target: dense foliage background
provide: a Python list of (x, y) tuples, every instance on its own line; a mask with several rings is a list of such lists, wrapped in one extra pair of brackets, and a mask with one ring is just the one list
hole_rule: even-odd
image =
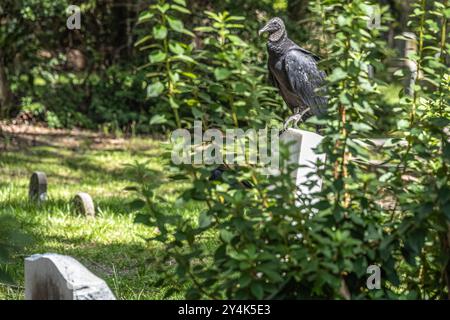
[[(313, 118), (302, 126), (322, 125), (325, 138), (317, 151), (327, 154), (321, 173), (325, 183), (315, 202), (296, 194), (289, 167), (278, 177), (262, 176), (257, 168), (247, 167), (226, 173), (220, 181), (208, 181), (211, 169), (167, 164), (164, 179), (146, 171), (144, 164), (133, 165), (137, 183), (128, 189), (138, 194), (131, 207), (138, 212), (137, 222), (158, 227), (159, 235), (152, 239), (164, 245), (164, 252), (157, 257), (159, 280), (154, 285), (170, 285), (167, 296), (178, 293), (191, 298), (336, 298), (340, 299), (387, 298), (445, 299), (450, 295), (450, 201), (449, 162), (450, 88), (448, 23), (450, 8), (447, 0), (373, 1), (320, 0), (206, 1), (201, 0), (109, 1), (81, 1), (82, 29), (70, 31), (66, 27), (68, 1), (4, 0), (0, 5), (0, 118), (16, 121), (43, 121), (50, 127), (83, 127), (116, 134), (157, 133), (166, 134), (176, 128), (191, 128), (194, 120), (201, 120), (205, 128), (260, 128), (278, 126), (290, 112), (267, 81), (265, 40), (257, 37), (257, 31), (271, 16), (280, 16), (285, 20), (290, 38), (321, 56), (321, 66), (328, 74), (329, 113), (321, 119)], [(181, 180), (187, 185), (176, 202), (169, 203), (154, 191), (167, 180)], [(381, 291), (366, 288), (367, 267), (374, 264), (381, 267), (383, 284)], [(199, 201), (203, 208), (198, 216), (175, 214)], [(405, 43), (411, 43), (405, 31), (414, 33), (416, 50), (405, 53)], [(374, 137), (388, 140), (382, 148), (372, 145)], [(380, 25), (371, 23), (374, 10), (380, 13)], [(253, 189), (242, 188), (242, 180), (251, 181)]]
[[(111, 132), (147, 132), (179, 126), (187, 126), (195, 118), (218, 124), (258, 122), (263, 123), (268, 119), (280, 119), (286, 112), (273, 90), (266, 86), (265, 41), (257, 37), (257, 30), (270, 17), (278, 15), (285, 19), (289, 34), (292, 38), (321, 55), (326, 55), (326, 35), (321, 28), (320, 1), (295, 0), (233, 1), (174, 1), (170, 7), (163, 1), (65, 1), (4, 0), (0, 5), (1, 33), (0, 44), (0, 114), (2, 118), (18, 118), (30, 121), (44, 121), (51, 127), (83, 127)], [(393, 37), (405, 29), (411, 1), (381, 1), (394, 18), (383, 36), (392, 48), (399, 47)], [(64, 11), (69, 4), (81, 6), (81, 30), (67, 30), (66, 23), (69, 14)], [(172, 81), (164, 90), (160, 84), (166, 80)], [(388, 86), (388, 91), (396, 92), (396, 86)], [(159, 4), (148, 9), (150, 4)]]

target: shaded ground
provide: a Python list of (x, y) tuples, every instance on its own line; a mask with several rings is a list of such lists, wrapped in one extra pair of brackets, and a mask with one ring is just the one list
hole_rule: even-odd
[[(17, 257), (16, 263), (7, 266), (18, 282), (13, 285), (0, 284), (0, 299), (23, 299), (23, 258), (34, 253), (54, 252), (73, 256), (101, 278), (105, 279), (119, 299), (160, 299), (167, 288), (153, 288), (152, 283), (155, 277), (152, 266), (145, 260), (157, 254), (161, 248), (144, 240), (154, 235), (154, 229), (133, 223), (135, 214), (130, 210), (128, 203), (135, 197), (123, 189), (132, 183), (133, 172), (126, 164), (149, 161), (148, 168), (158, 171), (162, 171), (160, 141), (148, 138), (118, 139), (81, 131), (54, 130), (43, 128), (20, 126), (1, 127), (7, 135), (8, 139), (0, 138), (0, 215), (11, 215), (17, 218), (23, 230), (34, 238)], [(29, 177), (33, 171), (43, 171), (47, 174), (49, 200), (42, 205), (30, 204), (27, 199)], [(88, 192), (93, 198), (96, 205), (97, 218), (89, 219), (74, 214), (69, 200), (79, 191)], [(177, 197), (177, 186), (166, 184), (157, 189), (169, 202), (175, 201)], [(192, 209), (185, 214), (196, 214)]]
[(0, 122), (0, 150), (5, 151), (20, 150), (27, 149), (34, 146), (50, 146), (67, 149), (76, 150), (90, 149), (93, 150), (124, 150), (137, 151), (148, 150), (152, 145), (152, 141), (162, 140), (162, 137), (153, 137), (153, 139), (131, 139), (119, 138), (94, 132), (86, 131), (75, 129), (70, 130), (66, 129), (53, 129), (42, 126), (34, 126), (22, 124), (9, 124)]

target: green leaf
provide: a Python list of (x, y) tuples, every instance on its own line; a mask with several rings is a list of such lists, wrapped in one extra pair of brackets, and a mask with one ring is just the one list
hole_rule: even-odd
[(227, 21), (242, 21), (246, 19), (245, 17), (241, 16), (230, 16), (225, 19)]
[(207, 26), (200, 26), (202, 27), (198, 27), (194, 28), (195, 31), (202, 32), (214, 32), (214, 28)]
[(194, 59), (186, 55), (177, 55), (170, 58), (170, 61), (174, 61), (179, 60), (184, 62), (191, 63), (195, 64), (197, 62)]
[(148, 36), (145, 36), (137, 41), (135, 44), (135, 46), (138, 46), (152, 39), (152, 36), (150, 35), (146, 35)]
[(168, 34), (167, 28), (163, 25), (153, 26), (153, 35), (155, 39), (165, 39), (167, 36), (167, 32)]
[(204, 211), (200, 213), (198, 221), (198, 227), (201, 228), (206, 228), (210, 226), (212, 222), (212, 221), (211, 217), (207, 214), (208, 213)]
[(204, 113), (197, 108), (196, 107), (192, 107), (192, 113), (196, 119), (201, 119), (203, 117)]
[(247, 44), (239, 37), (235, 35), (227, 35), (227, 37), (234, 45), (241, 46), (247, 46)]
[(184, 30), (184, 26), (182, 21), (175, 18), (167, 17), (167, 20), (171, 29), (178, 32), (183, 32)]
[(174, 97), (170, 97), (169, 99), (169, 103), (172, 108), (175, 109), (179, 109), (179, 104), (175, 101), (176, 100), (172, 98)]
[(171, 9), (175, 10), (179, 12), (187, 14), (191, 14), (190, 10), (189, 10), (184, 7), (179, 5), (173, 4), (172, 6), (171, 4)]
[(182, 72), (181, 74), (187, 77), (192, 79), (196, 79), (197, 77), (198, 76), (193, 73), (189, 72)]
[(155, 115), (151, 118), (150, 122), (150, 126), (151, 125), (163, 124), (167, 122), (166, 116), (164, 115)]
[(217, 81), (225, 80), (226, 79), (231, 75), (231, 71), (229, 69), (223, 68), (217, 68), (214, 70), (214, 74), (215, 76)]
[(353, 130), (361, 132), (368, 132), (372, 130), (372, 129), (368, 124), (360, 122), (353, 122), (352, 124)]
[(164, 90), (164, 85), (160, 82), (158, 81), (147, 86), (147, 98), (149, 98), (158, 97)]
[(161, 5), (163, 6), (159, 5), (156, 5), (156, 7), (163, 15), (168, 9), (169, 11), (170, 5), (166, 3), (167, 4)]
[(228, 243), (233, 239), (234, 235), (232, 232), (231, 232), (227, 230), (223, 229), (221, 230), (220, 231), (220, 236), (223, 241), (227, 243)]
[(329, 81), (332, 82), (337, 82), (346, 78), (347, 74), (342, 68), (338, 67), (339, 68), (334, 69), (332, 73), (328, 78)]
[(140, 14), (138, 19), (138, 23), (143, 23), (149, 21), (153, 18), (154, 14), (153, 13), (148, 11), (145, 11)]
[(216, 21), (220, 21), (221, 19), (218, 15), (213, 12), (209, 11), (205, 11), (204, 13), (209, 17), (214, 20)]
[(164, 61), (166, 59), (166, 55), (165, 53), (161, 51), (156, 51), (158, 52), (154, 52), (149, 55), (149, 59), (150, 63), (158, 63)]
[(245, 26), (241, 24), (226, 24), (226, 27), (229, 29), (237, 28), (241, 29), (246, 27)]
[(179, 43), (175, 42), (170, 42), (169, 44), (169, 48), (171, 52), (178, 55), (182, 55), (185, 51), (181, 45)]
[(184, 7), (186, 7), (186, 1), (184, 0), (173, 0), (175, 3)]
[(182, 33), (194, 38), (195, 36), (195, 34), (190, 31), (186, 29), (183, 29)]
[(264, 294), (263, 286), (262, 285), (260, 282), (253, 282), (250, 288), (252, 293), (256, 298), (257, 299), (262, 299)]
[(245, 288), (246, 287), (251, 283), (252, 279), (248, 274), (244, 274), (243, 276), (239, 277), (239, 284), (241, 288)]

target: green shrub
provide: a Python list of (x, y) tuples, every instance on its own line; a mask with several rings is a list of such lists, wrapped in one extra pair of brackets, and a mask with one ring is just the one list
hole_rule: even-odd
[[(242, 167), (224, 172), (222, 181), (209, 181), (211, 168), (168, 165), (167, 173), (173, 171), (172, 179), (181, 179), (191, 184), (172, 208), (153, 193), (137, 189), (140, 198), (136, 207), (140, 212), (137, 220), (159, 228), (160, 234), (151, 240), (160, 242), (166, 249), (160, 263), (160, 282), (189, 284), (189, 290), (182, 292), (189, 298), (256, 298), (260, 299), (295, 298), (329, 298), (338, 299), (405, 298), (442, 299), (448, 296), (450, 218), (448, 214), (450, 201), (448, 128), (450, 116), (449, 95), (449, 75), (445, 63), (449, 48), (445, 28), (449, 13), (448, 6), (433, 1), (432, 10), (426, 10), (427, 1), (417, 1), (411, 22), (419, 36), (419, 52), (412, 58), (423, 72), (423, 78), (417, 82), (413, 96), (401, 96), (395, 118), (396, 132), (393, 146), (374, 150), (369, 141), (379, 133), (375, 111), (383, 107), (379, 86), (387, 86), (380, 79), (369, 76), (369, 65), (375, 66), (375, 75), (384, 73), (381, 59), (385, 45), (380, 36), (385, 28), (367, 28), (367, 22), (373, 2), (363, 0), (353, 1), (323, 0), (323, 29), (330, 37), (327, 43), (328, 56), (323, 64), (332, 70), (326, 80), (329, 99), (328, 113), (325, 117), (310, 119), (311, 123), (323, 125), (325, 138), (316, 151), (326, 153), (327, 158), (319, 172), (323, 180), (322, 191), (315, 194), (315, 202), (296, 193), (290, 174), (292, 166), (279, 176), (262, 176), (256, 168)], [(204, 203), (205, 208), (198, 218), (178, 216), (176, 208), (192, 201)], [(366, 285), (369, 265), (378, 265), (381, 269), (381, 290), (370, 290)], [(375, 157), (387, 164), (382, 166), (370, 164)], [(251, 182), (254, 188), (243, 188), (243, 180)], [(175, 261), (175, 268), (167, 268), (169, 262)]]
[[(150, 50), (148, 63), (142, 67), (149, 71), (146, 76), (150, 79), (147, 88), (147, 94), (149, 101), (155, 104), (154, 113), (151, 124), (160, 125), (164, 129), (185, 126), (190, 128), (194, 119), (202, 120), (206, 127), (245, 126), (255, 126), (264, 127), (265, 123), (273, 119), (278, 119), (282, 105), (273, 88), (265, 84), (266, 70), (263, 66), (265, 59), (256, 53), (261, 49), (251, 43), (247, 43), (239, 37), (238, 30), (243, 30), (245, 26), (239, 23), (245, 18), (238, 16), (233, 16), (226, 12), (221, 13), (205, 12), (206, 25), (196, 27), (197, 39), (201, 44), (194, 47), (192, 40), (193, 34), (185, 28), (178, 16), (192, 14), (185, 7), (184, 1), (160, 1), (158, 5), (154, 5), (140, 14), (140, 22), (151, 24), (152, 33), (144, 35), (136, 44), (144, 50)], [(248, 30), (255, 35), (257, 30)]]

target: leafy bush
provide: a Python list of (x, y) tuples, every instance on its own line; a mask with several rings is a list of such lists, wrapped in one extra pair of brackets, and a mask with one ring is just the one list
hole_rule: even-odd
[(99, 77), (92, 77), (89, 84), (91, 93), (90, 104), (85, 117), (95, 124), (109, 125), (113, 131), (120, 130), (131, 131), (130, 126), (134, 124), (139, 132), (148, 132), (149, 120), (149, 115), (145, 99), (145, 92), (141, 89), (145, 78), (144, 73), (139, 71), (131, 72), (126, 67), (112, 66), (105, 71), (105, 74)]
[[(367, 22), (373, 3), (365, 0), (352, 1), (322, 0), (323, 31), (330, 37), (327, 42), (327, 56), (323, 64), (332, 70), (327, 80), (329, 103), (327, 116), (309, 121), (324, 126), (324, 139), (316, 151), (326, 153), (326, 161), (319, 172), (323, 180), (322, 191), (315, 194), (315, 202), (298, 194), (290, 176), (293, 167), (285, 166), (285, 171), (280, 176), (262, 176), (256, 168), (243, 167), (225, 172), (221, 181), (209, 181), (211, 169), (189, 166), (169, 167), (173, 172), (172, 178), (191, 183), (173, 209), (153, 192), (138, 191), (140, 198), (136, 207), (140, 211), (137, 220), (158, 227), (160, 234), (152, 240), (162, 242), (166, 250), (160, 262), (161, 282), (189, 284), (190, 289), (184, 294), (190, 298), (329, 298), (354, 299), (377, 298), (406, 298), (441, 299), (449, 295), (449, 223), (450, 185), (448, 172), (449, 156), (449, 74), (445, 64), (449, 46), (446, 41), (446, 25), (449, 14), (448, 5), (437, 2), (418, 1), (410, 22), (418, 33), (419, 53), (410, 57), (422, 72), (412, 96), (402, 95), (396, 111), (396, 138), (383, 148), (375, 149), (370, 141), (377, 132), (375, 111), (381, 108), (380, 85), (386, 86), (376, 75), (385, 73), (382, 61), (384, 43), (379, 35), (386, 29), (367, 28)], [(191, 201), (203, 202), (205, 208), (197, 219), (175, 215), (176, 207)], [(378, 265), (382, 272), (382, 290), (369, 290), (366, 286), (369, 265)], [(176, 262), (174, 270), (166, 267), (169, 261)], [(251, 182), (252, 188), (244, 188), (243, 180)], [(369, 75), (370, 66), (374, 67), (375, 78)], [(382, 165), (372, 163), (374, 158), (382, 161)], [(218, 76), (234, 74), (217, 71)]]
[(217, 14), (206, 10), (205, 14), (210, 19), (207, 26), (198, 27), (194, 30), (204, 32), (206, 36), (203, 40), (204, 47), (198, 54), (202, 74), (194, 84), (198, 93), (198, 101), (194, 100), (203, 108), (194, 110), (196, 118), (203, 120), (204, 125), (208, 127), (210, 122), (212, 126), (257, 127), (263, 127), (274, 119), (281, 120), (276, 111), (283, 105), (276, 98), (274, 88), (266, 84), (266, 69), (261, 66), (262, 59), (257, 56), (260, 49), (240, 38), (235, 31), (244, 28), (242, 22), (245, 17), (237, 16), (232, 16), (227, 12)]
[[(195, 63), (191, 56), (192, 46), (183, 42), (182, 35), (194, 36), (194, 34), (185, 28), (183, 22), (176, 16), (180, 14), (190, 14), (190, 10), (186, 9), (186, 4), (184, 0), (174, 0), (172, 4), (165, 1), (158, 1), (158, 4), (151, 5), (148, 10), (142, 12), (139, 18), (140, 23), (152, 21), (152, 33), (144, 36), (135, 45), (143, 45), (152, 40), (151, 44), (143, 46), (142, 50), (151, 50), (148, 56), (149, 63), (145, 66), (151, 66), (151, 71), (147, 75), (151, 80), (147, 86), (147, 97), (151, 99), (156, 105), (154, 110), (155, 114), (151, 120), (151, 124), (163, 124), (167, 122), (173, 127), (181, 127), (181, 121), (179, 113), (179, 109), (183, 102), (180, 97), (186, 90), (186, 83), (188, 79), (196, 76), (186, 71), (190, 64)], [(173, 117), (168, 115), (164, 108), (169, 108), (173, 114)], [(161, 96), (163, 100), (157, 99)]]
[[(190, 126), (194, 119), (201, 119), (207, 127), (223, 127), (227, 125), (240, 126), (263, 126), (269, 119), (281, 119), (275, 109), (279, 107), (280, 100), (276, 100), (275, 90), (269, 86), (264, 84), (266, 75), (266, 68), (262, 68), (263, 58), (257, 54), (258, 50), (252, 43), (246, 43), (235, 32), (245, 27), (238, 23), (245, 18), (231, 15), (227, 12), (217, 13), (206, 11), (207, 25), (196, 27), (198, 46), (191, 42), (193, 35), (176, 16), (191, 14), (186, 8), (184, 1), (160, 1), (158, 5), (153, 5), (140, 15), (140, 23), (150, 22), (152, 33), (144, 35), (136, 44), (144, 50), (150, 50), (149, 63), (142, 67), (149, 70), (148, 77), (147, 96), (155, 106), (151, 124), (172, 127)], [(255, 35), (257, 30), (252, 31)], [(146, 46), (149, 41), (153, 42)]]

